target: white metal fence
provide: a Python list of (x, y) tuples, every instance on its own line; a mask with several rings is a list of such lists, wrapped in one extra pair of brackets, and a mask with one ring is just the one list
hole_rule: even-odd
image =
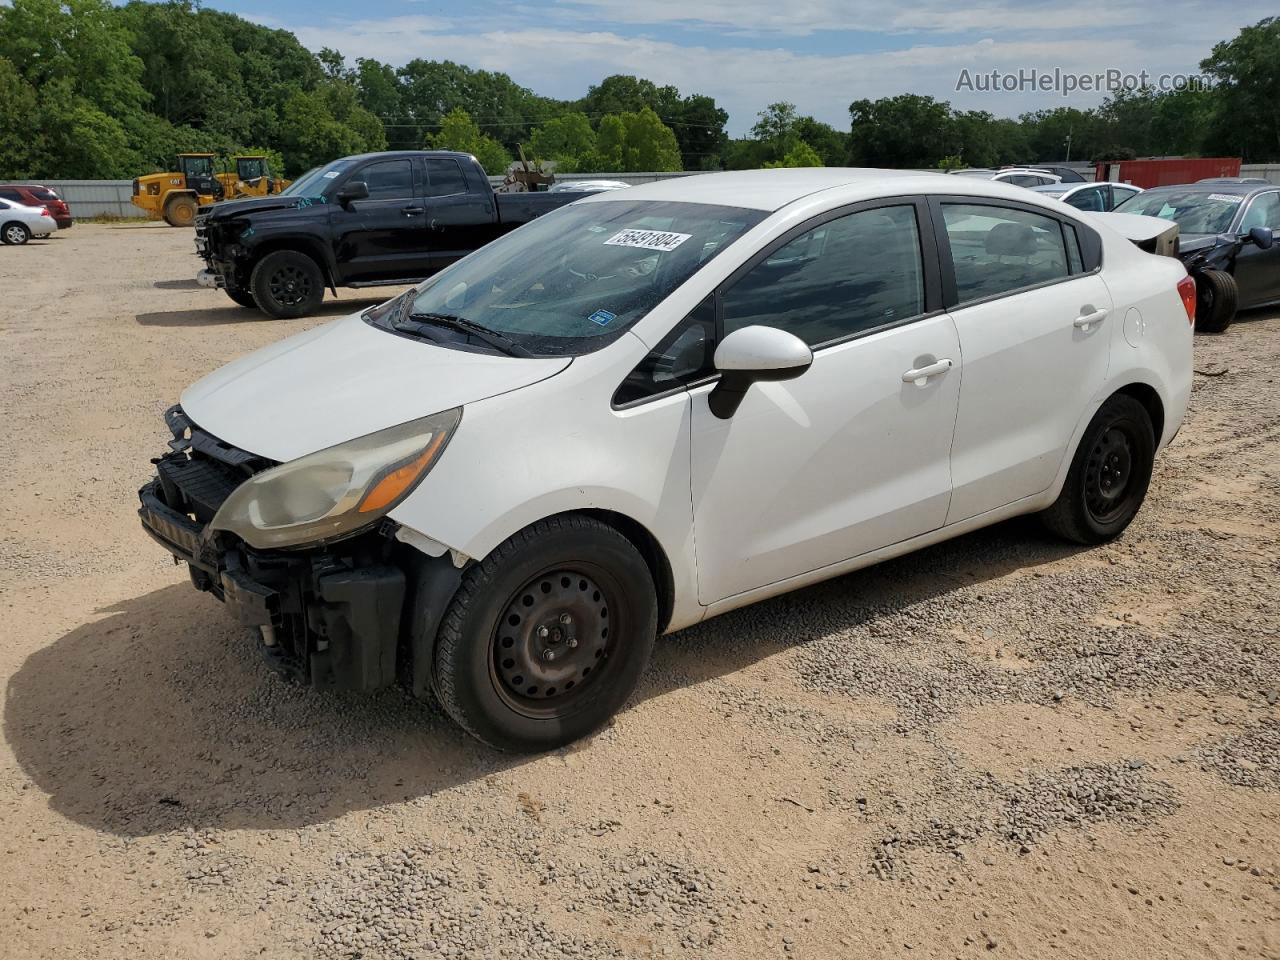
[[(71, 206), (74, 215), (79, 218), (106, 217), (131, 218), (141, 216), (140, 211), (130, 203), (133, 182), (127, 180), (46, 180), (41, 182), (57, 191)], [(627, 173), (562, 174), (557, 178), (562, 181), (577, 181), (597, 179), (617, 180), (633, 184), (647, 183), (668, 178), (697, 175), (692, 172), (671, 173), (657, 172)], [(1241, 166), (1241, 176), (1261, 177), (1280, 185), (1280, 164), (1246, 164)], [(490, 177), (491, 182), (496, 186), (502, 182), (501, 177)], [(1081, 168), (1081, 173), (1092, 179), (1090, 169)]]

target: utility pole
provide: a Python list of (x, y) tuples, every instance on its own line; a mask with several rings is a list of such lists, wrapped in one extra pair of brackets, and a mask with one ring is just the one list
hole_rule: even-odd
[(1064, 162), (1070, 162), (1070, 157), (1072, 138), (1072, 134), (1070, 129), (1065, 139), (1066, 155)]

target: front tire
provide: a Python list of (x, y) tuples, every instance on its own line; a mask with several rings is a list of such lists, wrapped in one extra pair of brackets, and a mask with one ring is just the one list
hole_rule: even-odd
[(15, 221), (4, 225), (0, 232), (0, 237), (6, 245), (26, 245), (30, 240), (32, 235), (30, 230), (25, 224)]
[(618, 530), (591, 518), (573, 515), (541, 521), (512, 536), (466, 574), (441, 624), (434, 657), (435, 687), (444, 708), (464, 730), (492, 747), (513, 752), (539, 752), (563, 746), (600, 728), (623, 704), (635, 688), (652, 651), (657, 631), (657, 600), (651, 573), (637, 549)]
[(305, 254), (291, 250), (281, 250), (269, 254), (256, 264), (251, 274), (249, 288), (258, 307), (269, 316), (276, 319), (301, 317), (313, 312), (323, 299), (324, 277), (317, 263)]
[(189, 196), (180, 196), (169, 201), (165, 206), (163, 215), (165, 222), (174, 227), (189, 227), (193, 225), (198, 211), (198, 205), (195, 199)]
[(1225, 331), (1231, 324), (1237, 311), (1238, 301), (1238, 287), (1232, 275), (1219, 270), (1206, 270), (1201, 272), (1197, 280), (1197, 295), (1195, 328), (1201, 332), (1216, 333)]
[(1135, 517), (1145, 497), (1153, 468), (1156, 440), (1150, 416), (1144, 406), (1130, 395), (1116, 394), (1108, 399), (1097, 412), (1081, 438), (1061, 493), (1055, 503), (1040, 515), (1047, 529), (1068, 540), (1090, 545), (1106, 542), (1118, 536)]

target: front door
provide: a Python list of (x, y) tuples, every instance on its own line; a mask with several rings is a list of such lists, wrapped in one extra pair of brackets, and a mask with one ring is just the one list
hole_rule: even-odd
[(408, 157), (370, 162), (353, 171), (344, 183), (363, 181), (368, 186), (369, 198), (350, 201), (343, 205), (329, 197), (338, 272), (341, 282), (366, 282), (418, 279), (429, 275), (425, 210), (420, 190), (416, 186), (412, 161)]
[(951, 461), (954, 489), (947, 523), (958, 522), (1045, 490), (1054, 482), (1082, 412), (1106, 380), (1113, 327), (1125, 318), (1112, 315), (1112, 297), (1098, 273), (1085, 270), (1076, 231), (1055, 218), (1026, 210), (977, 202), (939, 204), (947, 244), (942, 261), (953, 261), (956, 306), (951, 309), (965, 362)]
[(1239, 302), (1241, 309), (1257, 306), (1280, 300), (1280, 191), (1271, 191), (1254, 196), (1243, 216), (1240, 231), (1245, 234), (1253, 227), (1269, 227), (1275, 235), (1275, 241), (1270, 249), (1263, 250), (1251, 242), (1245, 244), (1237, 256), (1234, 274), (1239, 290)]
[(720, 295), (721, 335), (750, 324), (772, 325), (796, 334), (814, 349), (813, 366), (795, 381), (754, 384), (732, 418), (719, 420), (708, 410), (709, 385), (693, 388), (691, 440), (692, 488), (700, 603), (707, 604), (815, 570), (938, 528), (944, 523), (951, 489), (948, 458), (960, 387), (960, 355), (955, 327), (947, 315), (933, 311), (937, 288), (932, 239), (920, 226), (928, 222), (925, 207), (901, 201), (823, 218), (821, 224), (793, 232), (729, 282)]

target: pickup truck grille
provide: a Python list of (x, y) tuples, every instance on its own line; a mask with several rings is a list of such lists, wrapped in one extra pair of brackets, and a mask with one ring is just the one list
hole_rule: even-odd
[(209, 230), (208, 222), (209, 218), (209, 214), (202, 214), (197, 216), (195, 223), (195, 243), (197, 255), (203, 257), (207, 257), (209, 248), (208, 234)]

